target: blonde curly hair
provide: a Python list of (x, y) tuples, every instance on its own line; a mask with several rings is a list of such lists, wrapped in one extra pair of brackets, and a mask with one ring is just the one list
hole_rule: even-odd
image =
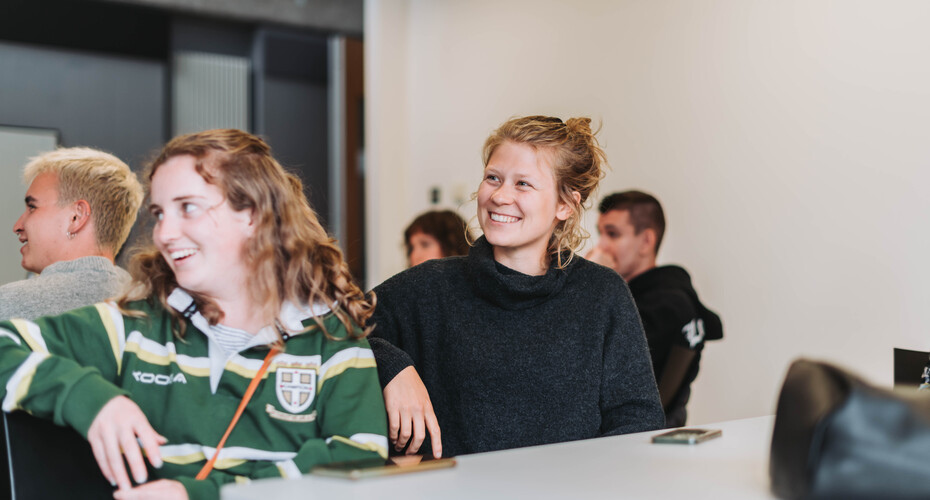
[[(569, 264), (574, 257), (576, 251), (590, 235), (581, 225), (583, 212), (588, 206), (590, 197), (605, 174), (607, 163), (606, 156), (595, 136), (597, 132), (591, 130), (591, 119), (586, 117), (571, 118), (564, 122), (560, 118), (536, 115), (509, 119), (488, 137), (483, 148), (483, 162), (486, 167), (497, 147), (506, 142), (525, 144), (548, 155), (554, 174), (560, 200), (573, 210), (568, 219), (557, 224), (549, 240), (548, 251), (556, 260), (557, 267), (562, 268)], [(574, 198), (574, 191), (580, 195), (579, 199)]]

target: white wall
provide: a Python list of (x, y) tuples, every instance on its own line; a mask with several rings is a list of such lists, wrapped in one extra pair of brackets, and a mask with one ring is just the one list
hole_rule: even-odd
[(58, 144), (58, 131), (49, 129), (0, 126), (0, 214), (4, 215), (0, 220), (0, 232), (3, 236), (0, 240), (0, 285), (27, 278), (28, 272), (21, 267), (22, 256), (21, 251), (22, 245), (17, 236), (12, 233), (14, 225), (25, 209), (24, 199), (28, 186), (24, 185), (22, 175), (23, 168), (32, 157), (55, 149)]
[(366, 58), (371, 286), (403, 268), (400, 232), (413, 216), (428, 207), (427, 190), (436, 184), (451, 192), (465, 184), (473, 191), (480, 178), (480, 148), (489, 131), (510, 116), (528, 114), (587, 115), (603, 122), (601, 137), (613, 169), (601, 186), (601, 195), (630, 187), (651, 191), (663, 201), (670, 224), (659, 263), (681, 263), (690, 270), (704, 301), (723, 315), (726, 340), (708, 346), (690, 407), (693, 423), (770, 414), (788, 361), (802, 355), (832, 360), (853, 367), (874, 381), (891, 385), (893, 346), (930, 350), (923, 312), (930, 301), (930, 186), (930, 30), (930, 3), (918, 1), (791, 1), (481, 0), (442, 2), (427, 0), (367, 0), (366, 5)]

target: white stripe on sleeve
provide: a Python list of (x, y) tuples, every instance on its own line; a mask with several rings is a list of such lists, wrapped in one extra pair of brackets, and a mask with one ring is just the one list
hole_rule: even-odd
[(10, 338), (18, 344), (16, 345), (22, 345), (22, 342), (19, 337), (14, 334), (11, 332), (5, 329), (0, 329), (0, 337), (8, 337)]
[(278, 462), (275, 464), (278, 468), (281, 473), (282, 477), (286, 479), (296, 479), (302, 476), (301, 472), (295, 463), (291, 459), (286, 461)]
[(125, 324), (122, 315), (119, 310), (117, 305), (114, 303), (109, 301), (105, 303), (116, 329), (120, 356), (124, 355), (126, 341)]
[[(28, 390), (28, 384), (35, 373), (37, 366), (45, 359), (50, 356), (46, 353), (42, 353), (32, 352), (26, 359), (16, 370), (8, 381), (6, 387), (6, 395), (3, 400), (2, 405), (2, 410), (6, 412), (10, 412), (17, 408), (19, 402)], [(21, 388), (22, 383), (27, 383), (27, 387)]]

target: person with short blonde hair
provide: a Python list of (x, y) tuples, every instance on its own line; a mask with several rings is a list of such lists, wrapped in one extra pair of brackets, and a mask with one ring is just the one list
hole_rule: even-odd
[(379, 301), (372, 319), (375, 326), (372, 339), (389, 418), (389, 437), (397, 451), (455, 455), (650, 430), (663, 426), (664, 420), (643, 331), (631, 294), (619, 274), (574, 255), (586, 235), (580, 225), (583, 211), (607, 164), (587, 118), (561, 119), (543, 116), (527, 116), (506, 121), (485, 141), (483, 178), (476, 193), (478, 223), (483, 233), (464, 256), (424, 262), (392, 277), (374, 289)]
[(116, 295), (129, 279), (128, 273), (114, 265), (114, 259), (128, 237), (143, 199), (143, 190), (136, 176), (126, 164), (111, 154), (85, 147), (63, 148), (34, 157), (24, 168), (23, 179), (29, 186), (25, 196), (26, 208), (12, 228), (21, 243), (22, 266), (26, 271), (40, 275), (32, 279), (13, 282), (0, 287), (0, 319), (22, 317), (27, 319), (61, 312), (100, 301)]
[(23, 179), (30, 184), (41, 175), (54, 175), (58, 182), (58, 206), (62, 207), (83, 200), (88, 204), (94, 229), (92, 233), (101, 252), (115, 256), (127, 239), (135, 221), (144, 196), (142, 187), (136, 176), (125, 163), (113, 155), (105, 152), (83, 147), (58, 149), (33, 158), (24, 168)]

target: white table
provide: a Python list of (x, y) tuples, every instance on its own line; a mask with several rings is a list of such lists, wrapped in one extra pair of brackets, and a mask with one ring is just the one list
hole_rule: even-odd
[(771, 499), (767, 469), (772, 429), (775, 417), (767, 416), (726, 422), (701, 427), (722, 429), (723, 436), (697, 445), (652, 444), (650, 438), (659, 431), (461, 456), (455, 468), (355, 481), (309, 475), (297, 480), (272, 479), (255, 481), (247, 485), (229, 485), (222, 489), (222, 500), (312, 499), (379, 500), (395, 498), (437, 500), (473, 499), (486, 500), (520, 498), (547, 499), (599, 498), (650, 499)]

